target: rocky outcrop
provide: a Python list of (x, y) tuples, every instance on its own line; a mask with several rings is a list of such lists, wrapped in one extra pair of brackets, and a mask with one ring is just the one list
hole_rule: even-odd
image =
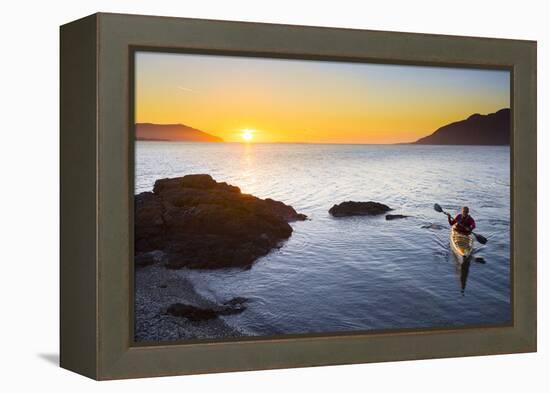
[(510, 145), (511, 116), (509, 108), (505, 108), (496, 112), (485, 115), (477, 114), (473, 114), (466, 119), (443, 126), (431, 134), (416, 141), (415, 144), (444, 145)]
[(223, 305), (210, 308), (202, 308), (190, 304), (180, 303), (176, 303), (169, 306), (167, 310), (167, 313), (174, 316), (187, 318), (191, 321), (203, 321), (217, 318), (222, 315), (231, 315), (240, 313), (247, 309), (245, 304), (247, 299), (239, 297), (224, 303)]
[(390, 220), (401, 219), (409, 217), (410, 216), (398, 214), (387, 214), (385, 217), (386, 220)]
[(335, 217), (359, 216), (374, 215), (378, 215), (386, 213), (392, 209), (386, 205), (381, 203), (369, 201), (367, 202), (363, 202), (347, 201), (335, 205), (328, 210), (330, 214)]
[(145, 192), (135, 196), (135, 249), (136, 261), (140, 260), (146, 264), (154, 258), (142, 256), (153, 251), (162, 251), (164, 260), (169, 268), (188, 268), (211, 269), (231, 267), (250, 267), (256, 259), (264, 255), (290, 237), (292, 233), (290, 221), (307, 219), (305, 215), (297, 213), (292, 207), (271, 199), (261, 199), (251, 195), (242, 193), (238, 187), (222, 182), (216, 182), (210, 175), (200, 174), (156, 181), (153, 192)]

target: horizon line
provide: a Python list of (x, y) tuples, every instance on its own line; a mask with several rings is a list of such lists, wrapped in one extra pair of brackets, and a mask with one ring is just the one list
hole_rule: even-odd
[[(134, 127), (141, 124), (164, 126), (183, 126), (212, 136), (221, 139), (221, 142), (211, 142), (214, 143), (230, 143), (253, 144), (329, 144), (356, 145), (385, 145), (408, 144), (413, 144), (422, 139), (431, 136), (441, 128), (451, 124), (467, 120), (474, 115), (479, 115), (486, 116), (497, 113), (503, 110), (511, 110), (511, 106), (509, 106), (485, 113), (475, 112), (466, 117), (459, 120), (455, 120), (443, 125), (419, 138), (414, 141), (408, 142), (377, 143), (358, 143), (336, 142), (260, 142), (244, 142), (236, 141), (232, 142), (226, 141), (221, 137), (216, 134), (216, 132), (209, 131), (205, 131), (200, 128), (196, 128), (180, 122), (176, 123), (156, 123), (148, 121), (144, 122), (138, 122), (134, 120)], [(192, 141), (161, 140), (157, 141), (174, 142), (194, 142)], [(485, 145), (488, 146), (503, 146), (501, 145)], [(208, 142), (196, 141), (200, 143), (210, 143)], [(136, 138), (135, 140), (140, 140)]]
[(135, 142), (157, 142), (180, 143), (207, 144), (228, 144), (251, 145), (267, 145), (276, 144), (299, 145), (375, 145), (380, 146), (407, 145), (430, 146), (510, 146), (510, 144), (437, 144), (421, 144), (414, 142), (377, 143), (352, 143), (330, 142), (250, 142), (228, 141), (215, 142), (213, 141), (190, 141), (168, 140), (162, 140), (140, 139), (135, 138)]

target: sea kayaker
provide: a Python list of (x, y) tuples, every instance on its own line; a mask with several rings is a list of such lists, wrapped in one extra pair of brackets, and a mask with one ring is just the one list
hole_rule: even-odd
[(456, 215), (456, 216), (453, 220), (452, 216), (448, 213), (446, 213), (448, 217), (448, 221), (451, 226), (454, 225), (456, 230), (461, 233), (468, 235), (475, 229), (476, 225), (474, 220), (469, 214), (469, 207), (465, 206), (461, 208), (461, 213)]

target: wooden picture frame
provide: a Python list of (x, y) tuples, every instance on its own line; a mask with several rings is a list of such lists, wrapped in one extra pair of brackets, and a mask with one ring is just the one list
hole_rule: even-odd
[[(61, 309), (61, 336), (60, 361), (62, 367), (97, 380), (233, 371), (513, 353), (536, 351), (536, 219), (536, 42), (530, 41), (250, 23), (98, 13), (61, 27)], [(133, 82), (131, 61), (134, 51), (141, 47), (169, 52), (229, 54), (262, 57), (402, 64), (454, 66), (507, 69), (512, 72), (511, 215), (511, 267), (513, 323), (508, 326), (417, 330), (225, 340), (139, 346), (133, 343), (132, 327), (133, 291), (132, 235), (133, 227), (133, 168), (132, 99), (129, 84)]]

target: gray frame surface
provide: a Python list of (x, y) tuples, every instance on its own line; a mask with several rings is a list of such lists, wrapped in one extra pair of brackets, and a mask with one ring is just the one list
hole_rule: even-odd
[[(341, 364), (525, 352), (536, 351), (536, 42), (526, 41), (233, 22), (99, 13), (62, 26), (61, 33), (61, 366), (96, 379), (110, 379)], [(133, 283), (132, 243), (133, 185), (131, 114), (130, 85), (133, 81), (129, 62), (134, 48), (155, 48), (167, 51), (214, 53), (291, 58), (493, 68), (506, 68), (512, 70), (512, 246), (513, 322), (511, 326), (383, 332), (253, 339), (144, 346), (134, 346), (131, 326)]]

